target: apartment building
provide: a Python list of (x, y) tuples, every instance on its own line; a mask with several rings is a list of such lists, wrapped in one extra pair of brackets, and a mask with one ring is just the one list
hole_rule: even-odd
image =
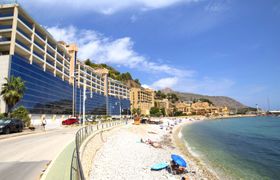
[(153, 100), (155, 101), (155, 106), (156, 108), (165, 109), (166, 115), (168, 116), (172, 116), (173, 114), (174, 107), (173, 106), (172, 102), (171, 102), (167, 99), (157, 99)]
[[(125, 109), (128, 111), (130, 107), (128, 92), (129, 88), (108, 78), (108, 70), (96, 70), (86, 65), (81, 61), (77, 59), (78, 47), (74, 44), (69, 45), (63, 42), (57, 42), (48, 31), (47, 31), (30, 16), (16, 3), (8, 4), (4, 2), (0, 2), (0, 89), (5, 81), (5, 77), (9, 77), (13, 76), (20, 77), (25, 81), (26, 89), (24, 96), (16, 107), (23, 105), (33, 114), (71, 114), (73, 111), (80, 114), (83, 95), (83, 89), (86, 88), (86, 93), (87, 97), (86, 104), (86, 112), (90, 114), (106, 114), (111, 115), (118, 114)], [(5, 103), (1, 97), (0, 102), (0, 112), (5, 112), (7, 109)]]
[(147, 88), (131, 88), (130, 91), (130, 95), (131, 109), (140, 109), (142, 115), (148, 115), (150, 114), (150, 110), (153, 106), (154, 108), (154, 90)]
[(180, 103), (176, 103), (176, 107), (177, 111), (181, 111), (184, 115), (194, 115), (213, 116), (225, 116), (229, 115), (229, 111), (227, 107), (219, 107), (212, 105), (207, 102), (197, 102), (193, 103), (179, 102)]

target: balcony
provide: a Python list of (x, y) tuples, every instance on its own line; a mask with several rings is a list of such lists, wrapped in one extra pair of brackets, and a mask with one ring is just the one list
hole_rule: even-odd
[(38, 42), (34, 41), (34, 44), (43, 51), (44, 51), (44, 49)]
[(63, 65), (63, 61), (57, 58), (57, 62), (62, 65)]
[(50, 56), (54, 58), (56, 56), (48, 50), (47, 51), (47, 52)]
[(52, 65), (53, 66), (54, 66), (54, 62), (51, 60), (47, 58), (46, 60), (48, 64)]
[(23, 43), (17, 40), (16, 39), (16, 43), (25, 49), (29, 51), (30, 51), (30, 47), (27, 46)]
[(19, 15), (18, 18), (21, 22), (22, 21), (31, 31), (33, 28), (33, 27), (32, 23), (28, 22), (23, 16)]
[(49, 46), (55, 51), (56, 48), (54, 47), (56, 46), (51, 43), (48, 43)]
[(64, 69), (64, 73), (69, 76), (70, 73), (69, 70)]
[(56, 68), (62, 72), (63, 70), (61, 66), (56, 66)]
[(17, 31), (26, 38), (31, 41), (31, 37), (26, 33), (22, 30), (18, 28), (17, 27)]
[(59, 55), (63, 58), (63, 52), (62, 52), (59, 50), (57, 51)]
[(11, 41), (11, 38), (9, 37), (0, 37), (0, 42), (7, 42)]
[(13, 13), (11, 12), (9, 13), (0, 13), (0, 18), (2, 18), (13, 17)]
[(42, 35), (39, 31), (35, 30), (35, 34), (41, 39), (41, 41), (45, 42), (45, 36)]
[(44, 59), (43, 55), (41, 55), (35, 51), (33, 51), (34, 54), (42, 60), (44, 60)]
[(0, 25), (0, 30), (12, 29), (12, 25)]

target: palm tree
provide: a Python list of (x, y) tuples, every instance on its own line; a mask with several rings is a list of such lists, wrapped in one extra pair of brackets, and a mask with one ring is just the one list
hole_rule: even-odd
[(25, 89), (25, 84), (21, 77), (17, 77), (11, 76), (11, 78), (5, 78), (6, 81), (7, 82), (2, 85), (2, 89), (1, 94), (8, 107), (8, 112), (9, 116), (12, 109), (16, 104), (18, 102), (19, 102), (22, 97), (23, 97)]

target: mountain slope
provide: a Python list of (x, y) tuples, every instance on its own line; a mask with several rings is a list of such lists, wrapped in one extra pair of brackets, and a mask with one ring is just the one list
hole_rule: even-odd
[(238, 109), (247, 108), (247, 106), (246, 106), (234, 99), (229, 97), (223, 96), (210, 96), (197, 94), (191, 93), (186, 93), (173, 91), (173, 90), (169, 88), (164, 88), (166, 89), (160, 90), (164, 93), (172, 93), (176, 94), (179, 98), (180, 100), (185, 101), (194, 101), (192, 100), (203, 98), (208, 99), (212, 102), (213, 102), (215, 106), (226, 106), (231, 109)]

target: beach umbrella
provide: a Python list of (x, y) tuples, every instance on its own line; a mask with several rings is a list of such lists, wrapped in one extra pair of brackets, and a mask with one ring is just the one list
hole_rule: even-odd
[(174, 154), (173, 155), (172, 153), (171, 158), (174, 162), (180, 166), (185, 167), (187, 167), (187, 163), (186, 162), (181, 156)]

